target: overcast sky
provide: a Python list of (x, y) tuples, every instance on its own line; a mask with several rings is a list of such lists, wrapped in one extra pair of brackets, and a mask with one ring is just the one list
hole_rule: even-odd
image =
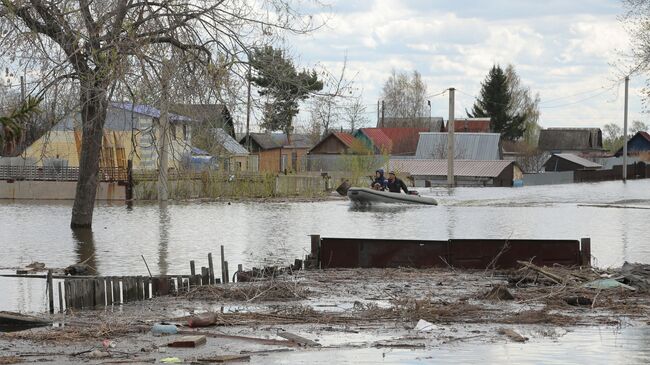
[[(327, 26), (311, 35), (292, 38), (289, 42), (301, 65), (323, 64), (332, 69), (340, 67), (346, 51), (351, 75), (356, 74), (355, 86), (363, 90), (364, 103), (368, 105), (368, 115), (373, 125), (376, 120), (376, 105), (383, 84), (392, 69), (421, 72), (432, 95), (452, 86), (458, 89), (456, 115), (465, 117), (464, 109), (470, 108), (488, 71), (494, 63), (515, 66), (524, 83), (541, 95), (541, 122), (542, 127), (574, 127), (601, 126), (610, 122), (623, 123), (623, 84), (616, 81), (621, 75), (616, 66), (623, 50), (628, 49), (629, 38), (618, 18), (625, 12), (620, 0), (497, 0), (485, 1), (455, 0), (371, 0), (361, 1), (331, 0), (328, 7), (320, 10), (329, 18)], [(643, 113), (640, 94), (645, 82), (638, 76), (631, 81), (630, 96), (630, 121), (637, 119), (647, 122), (649, 118)], [(448, 117), (447, 95), (431, 97), (434, 116)]]

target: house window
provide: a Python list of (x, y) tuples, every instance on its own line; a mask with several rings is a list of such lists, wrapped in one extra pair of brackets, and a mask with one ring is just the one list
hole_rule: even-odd
[(182, 127), (183, 136), (183, 140), (188, 140), (188, 126), (185, 124), (183, 124)]

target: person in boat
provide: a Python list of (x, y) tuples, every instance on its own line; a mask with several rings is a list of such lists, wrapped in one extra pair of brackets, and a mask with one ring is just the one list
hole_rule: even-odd
[(389, 174), (387, 182), (387, 187), (389, 192), (396, 193), (400, 193), (402, 189), (406, 194), (410, 194), (408, 189), (405, 183), (400, 179), (396, 177), (395, 173), (392, 170)]
[(385, 190), (385, 189), (387, 185), (387, 180), (384, 175), (384, 170), (382, 169), (378, 169), (375, 173), (375, 177), (371, 185), (371, 187), (375, 190), (381, 190), (381, 191)]

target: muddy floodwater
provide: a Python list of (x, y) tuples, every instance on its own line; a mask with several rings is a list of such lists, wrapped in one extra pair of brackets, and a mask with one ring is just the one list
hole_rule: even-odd
[[(577, 239), (590, 236), (595, 264), (601, 267), (618, 266), (625, 261), (650, 262), (650, 240), (647, 233), (650, 220), (650, 180), (637, 181), (513, 188), (420, 189), (421, 194), (437, 197), (440, 206), (387, 206), (354, 210), (346, 200), (277, 203), (243, 202), (194, 202), (172, 203), (165, 206), (149, 203), (139, 203), (130, 208), (122, 204), (99, 204), (95, 211), (93, 233), (74, 233), (68, 228), (72, 202), (0, 201), (0, 267), (10, 272), (34, 261), (44, 262), (48, 267), (62, 267), (85, 260), (102, 275), (147, 275), (147, 270), (140, 255), (145, 257), (153, 274), (189, 274), (189, 260), (197, 260), (197, 266), (207, 266), (207, 252), (217, 255), (222, 244), (231, 268), (241, 263), (246, 267), (272, 263), (285, 264), (304, 256), (309, 248), (309, 233), (327, 236), (432, 239), (463, 238), (540, 238)], [(41, 311), (45, 306), (43, 280), (0, 279), (0, 310)]]

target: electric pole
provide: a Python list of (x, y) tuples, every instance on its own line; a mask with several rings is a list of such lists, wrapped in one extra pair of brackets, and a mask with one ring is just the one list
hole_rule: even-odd
[(385, 101), (382, 100), (381, 105), (381, 127), (384, 127), (385, 111)]
[(381, 126), (380, 125), (380, 102), (378, 99), (377, 106), (377, 127)]
[(626, 182), (627, 176), (627, 144), (628, 140), (627, 136), (628, 114), (628, 98), (629, 80), (629, 76), (626, 76), (625, 81), (625, 88), (624, 111), (624, 122), (623, 135), (624, 139), (623, 152), (623, 169), (622, 167), (623, 174), (622, 179), (623, 177), (623, 182)]
[(449, 109), (448, 132), (447, 148), (448, 160), (448, 174), (447, 179), (449, 188), (455, 186), (454, 177), (454, 151), (455, 143), (454, 139), (455, 119), (454, 115), (455, 101), (455, 88), (449, 88)]
[(23, 102), (25, 102), (26, 96), (26, 91), (25, 78), (24, 76), (20, 76), (20, 82), (21, 100)]

